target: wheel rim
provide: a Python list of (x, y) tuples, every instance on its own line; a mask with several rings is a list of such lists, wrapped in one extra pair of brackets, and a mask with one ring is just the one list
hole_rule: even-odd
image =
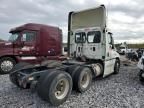
[(5, 62), (4, 60), (1, 64), (1, 69), (6, 72), (10, 71), (11, 69), (12, 71), (13, 66), (14, 66), (12, 62), (7, 60)]
[(81, 79), (80, 83), (83, 88), (87, 88), (88, 84), (89, 86), (90, 80), (90, 74), (89, 76), (88, 72), (85, 72)]
[(67, 94), (69, 90), (69, 85), (70, 87), (69, 82), (67, 79), (62, 79), (57, 83), (55, 93), (55, 97), (58, 99), (63, 99)]

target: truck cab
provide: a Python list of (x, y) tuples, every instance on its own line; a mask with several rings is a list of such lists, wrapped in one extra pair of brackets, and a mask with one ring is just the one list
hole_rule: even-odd
[(60, 55), (61, 57), (62, 41), (62, 32), (58, 27), (54, 27), (41, 24), (37, 24), (29, 23), (12, 29), (10, 31), (11, 35), (8, 41), (4, 41), (3, 43), (0, 43), (0, 73), (9, 73), (13, 68), (16, 63), (21, 62), (27, 62), (37, 64), (46, 59), (59, 59)]
[[(115, 51), (114, 40), (111, 32), (108, 31), (106, 24), (106, 10), (104, 6), (102, 5), (96, 8), (86, 10), (75, 12), (70, 12), (69, 17), (69, 26), (68, 31), (69, 29), (68, 36), (68, 45), (69, 49), (68, 53), (70, 57), (83, 60), (83, 61), (90, 62), (90, 61), (93, 62), (94, 65), (100, 64), (98, 68), (103, 67), (103, 69), (100, 69), (104, 71), (103, 73), (100, 73), (104, 76), (106, 76), (114, 72), (114, 69), (115, 63), (119, 62), (118, 63), (118, 68), (120, 64), (120, 58), (119, 54)], [(100, 74), (99, 72), (98, 76)]]

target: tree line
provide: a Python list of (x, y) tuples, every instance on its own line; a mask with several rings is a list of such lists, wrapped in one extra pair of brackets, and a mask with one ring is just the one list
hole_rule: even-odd
[[(137, 43), (135, 44), (127, 44), (128, 48), (144, 48), (144, 43)], [(121, 46), (121, 42), (120, 44), (115, 44), (115, 47), (118, 48)]]

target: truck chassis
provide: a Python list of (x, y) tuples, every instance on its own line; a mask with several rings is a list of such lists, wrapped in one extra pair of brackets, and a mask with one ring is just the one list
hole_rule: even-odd
[[(66, 101), (66, 100), (69, 96), (72, 90), (73, 89), (81, 93), (87, 90), (90, 86), (93, 78), (97, 76), (103, 76), (103, 66), (102, 62), (86, 62), (72, 61), (68, 60), (68, 61), (61, 62), (55, 61), (50, 61), (44, 62), (39, 66), (34, 66), (27, 63), (20, 63), (15, 66), (13, 70), (14, 71), (10, 73), (10, 79), (12, 83), (19, 87), (24, 89), (28, 89), (31, 88), (32, 90), (36, 90), (38, 94), (42, 99), (47, 101), (51, 104), (56, 106), (61, 104)], [(119, 65), (116, 64), (115, 67), (115, 72), (113, 73), (118, 73), (119, 69)], [(95, 64), (95, 69), (93, 65), (93, 64)]]

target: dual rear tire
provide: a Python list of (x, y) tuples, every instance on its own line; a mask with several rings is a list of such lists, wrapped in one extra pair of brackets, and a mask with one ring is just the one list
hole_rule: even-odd
[(44, 100), (49, 102), (51, 104), (55, 106), (57, 106), (61, 104), (66, 101), (66, 100), (69, 96), (71, 93), (72, 89), (72, 85), (73, 85), (71, 76), (67, 73), (63, 71), (55, 70), (49, 70), (49, 72), (43, 73), (43, 74), (40, 78), (37, 84), (37, 92), (39, 96), (40, 97)]
[(90, 68), (88, 67), (78, 66), (74, 65), (74, 66), (69, 67), (68, 73), (72, 76), (73, 82), (73, 89), (77, 91), (82, 93), (83, 92), (84, 92), (89, 89), (90, 85), (91, 87), (92, 79), (92, 72)]
[(48, 72), (43, 73), (39, 79), (38, 83), (37, 84), (37, 92), (39, 96), (40, 97), (44, 100), (49, 102), (51, 104), (55, 106), (57, 106), (61, 104), (66, 101), (66, 100), (69, 96), (71, 94), (72, 88), (80, 92), (84, 92), (85, 91), (90, 87), (92, 80), (92, 75), (91, 70), (87, 67), (73, 66), (68, 69), (68, 70), (72, 70), (68, 73), (64, 71), (56, 70), (48, 70)]

